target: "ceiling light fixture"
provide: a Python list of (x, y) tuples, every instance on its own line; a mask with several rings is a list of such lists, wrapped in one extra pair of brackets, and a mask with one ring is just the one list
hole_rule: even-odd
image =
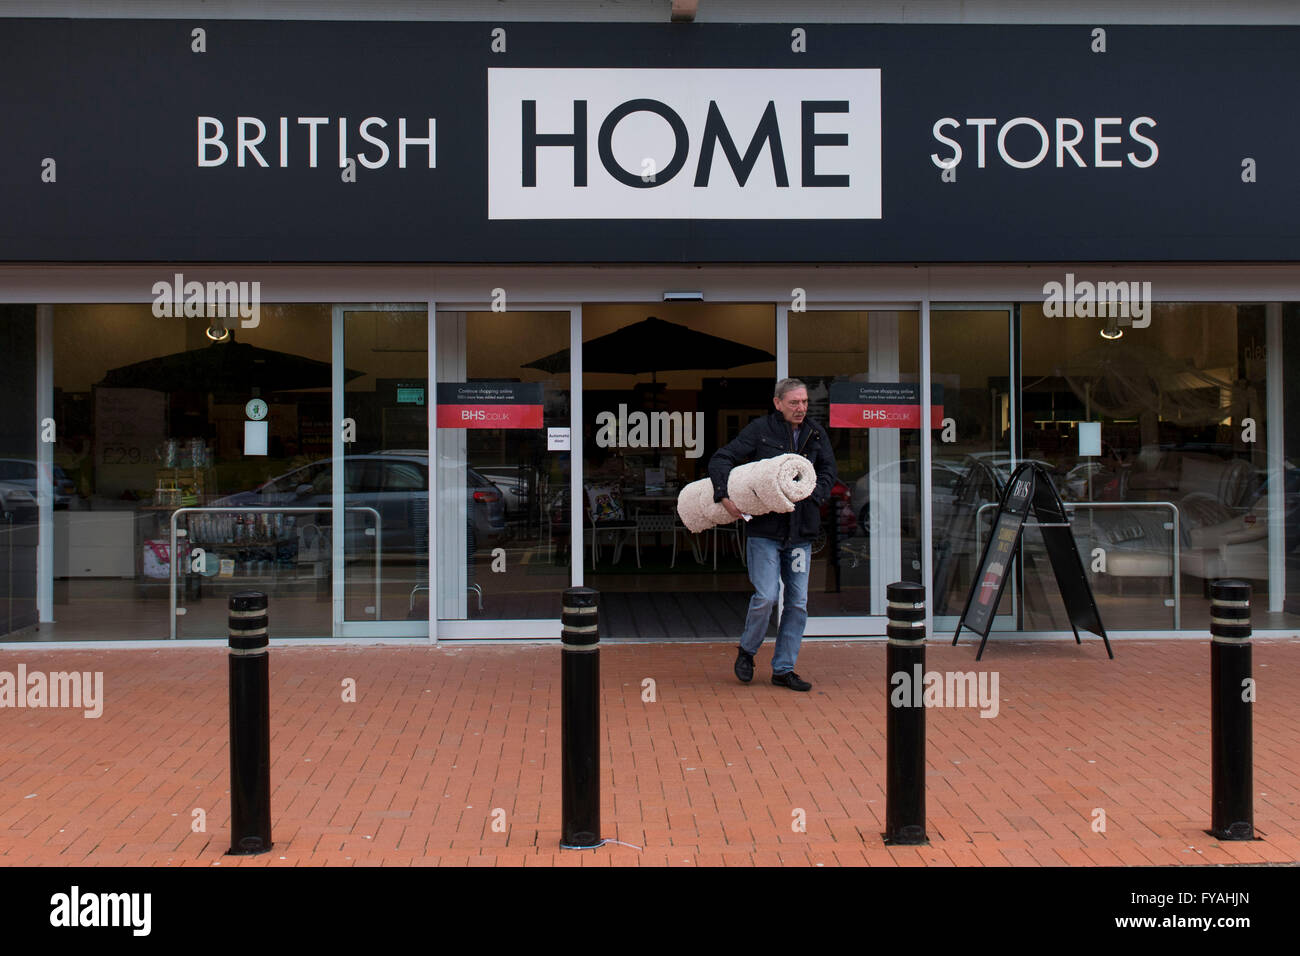
[(214, 342), (223, 342), (228, 340), (230, 336), (229, 330), (225, 328), (221, 318), (213, 318), (211, 326), (204, 331), (207, 337)]
[(1100, 332), (1101, 338), (1109, 340), (1117, 340), (1123, 336), (1123, 331), (1118, 324), (1118, 317), (1112, 316), (1107, 319), (1106, 324)]

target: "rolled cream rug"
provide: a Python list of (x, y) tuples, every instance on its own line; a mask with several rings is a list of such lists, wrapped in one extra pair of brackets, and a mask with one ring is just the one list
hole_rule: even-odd
[[(728, 481), (728, 497), (744, 514), (788, 513), (793, 511), (795, 504), (811, 495), (815, 487), (816, 473), (811, 463), (801, 455), (789, 453), (739, 466), (731, 471)], [(712, 481), (706, 477), (686, 485), (679, 495), (678, 512), (685, 526), (695, 534), (718, 525), (728, 524), (735, 520), (720, 503), (714, 502)]]
[(728, 495), (745, 514), (786, 513), (793, 511), (796, 503), (811, 495), (815, 487), (816, 473), (811, 463), (801, 455), (789, 453), (741, 466), (733, 470), (728, 480)]
[(735, 520), (721, 504), (713, 500), (714, 492), (711, 479), (705, 478), (687, 484), (679, 493), (678, 504), (678, 513), (687, 529), (694, 533), (700, 533), (712, 527), (728, 523)]

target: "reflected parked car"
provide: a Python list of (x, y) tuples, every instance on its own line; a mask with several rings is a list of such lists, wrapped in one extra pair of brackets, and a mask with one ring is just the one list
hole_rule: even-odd
[[(0, 458), (0, 481), (26, 489), (34, 497), (38, 495), (37, 478), (37, 463), (31, 460), (11, 458)], [(68, 509), (75, 492), (75, 485), (60, 466), (53, 465), (54, 510)]]
[(8, 481), (0, 481), (0, 519), (7, 523), (20, 524), (33, 523), (38, 520), (38, 508), (35, 494), (19, 483)]
[(1127, 471), (1114, 471), (1106, 462), (1100, 461), (1080, 462), (1072, 468), (1056, 483), (1064, 501), (1119, 501), (1125, 499)]
[(506, 526), (506, 500), (500, 488), (485, 476), (471, 467), (466, 470), (469, 497), (474, 518), (473, 524), (476, 535), (482, 538), (494, 538), (504, 533)]
[(504, 506), (506, 519), (526, 515), (529, 503), (529, 469), (515, 465), (495, 465), (493, 466), (481, 466), (475, 470), (496, 486), (504, 496)]
[[(428, 551), (429, 510), (428, 457), (409, 452), (345, 456), (344, 460), (345, 500), (347, 507), (372, 507), (381, 515), (384, 553), (420, 554)], [(323, 459), (275, 478), (254, 490), (230, 495), (215, 503), (220, 505), (329, 507), (332, 502), (332, 460)], [(477, 541), (491, 540), (505, 532), (504, 497), (495, 485), (473, 469), (466, 469), (468, 508)], [(349, 552), (366, 555), (372, 547), (363, 540), (364, 530), (374, 519), (349, 518)], [(320, 513), (328, 521), (327, 512)]]
[[(917, 537), (920, 520), (920, 462), (915, 459), (904, 459), (880, 465), (859, 478), (854, 487), (852, 497), (864, 535), (869, 535), (871, 525), (870, 514), (870, 492), (873, 482), (886, 501), (898, 495), (901, 531), (904, 537)], [(947, 461), (935, 460), (931, 462), (932, 485), (932, 510), (934, 526), (941, 529), (952, 514), (959, 485), (966, 471)]]
[[(847, 485), (838, 480), (832, 486), (830, 499), (820, 505), (820, 528), (818, 534), (812, 543), (812, 553), (816, 554), (821, 551), (833, 530), (837, 539), (842, 540), (851, 536), (858, 525), (853, 512), (851, 492)], [(833, 528), (831, 516), (833, 504), (835, 517)]]
[(1057, 467), (1053, 462), (1040, 459), (1018, 459), (1013, 466), (1010, 456), (1005, 452), (980, 452), (968, 454), (963, 462), (963, 471), (978, 464), (993, 470), (1004, 487), (1014, 469), (1027, 462), (1038, 464), (1047, 471), (1059, 488), (1060, 475)]

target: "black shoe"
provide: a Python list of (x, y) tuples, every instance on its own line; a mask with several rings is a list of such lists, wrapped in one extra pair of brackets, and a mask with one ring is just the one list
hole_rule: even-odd
[(784, 686), (797, 691), (810, 691), (812, 684), (801, 679), (794, 671), (781, 674), (774, 673), (772, 677), (772, 683), (775, 685)]
[(748, 683), (752, 680), (754, 672), (754, 659), (753, 655), (743, 650), (743, 648), (738, 648), (739, 652), (734, 667), (735, 674), (741, 682)]

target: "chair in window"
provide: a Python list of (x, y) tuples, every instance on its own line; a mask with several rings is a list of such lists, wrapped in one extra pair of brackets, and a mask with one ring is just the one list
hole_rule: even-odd
[(663, 533), (672, 533), (672, 553), (669, 567), (675, 567), (677, 548), (677, 538), (679, 534), (686, 535), (697, 561), (703, 565), (704, 562), (697, 543), (675, 514), (653, 511), (644, 513), (638, 508), (634, 514), (634, 542), (638, 569), (642, 566), (641, 560), (640, 539), (642, 534), (658, 536)]
[(719, 537), (732, 541), (743, 567), (747, 565), (745, 550), (744, 523), (743, 519), (739, 519), (727, 525), (715, 526), (712, 530), (713, 570), (717, 571), (718, 550), (720, 546)]
[(612, 562), (616, 564), (620, 560), (628, 532), (636, 529), (636, 522), (627, 520), (623, 507), (621, 493), (615, 486), (585, 486), (588, 502), (586, 514), (590, 526), (588, 530), (591, 536), (592, 568), (597, 565), (600, 555), (600, 547), (602, 536), (611, 543), (613, 548)]

